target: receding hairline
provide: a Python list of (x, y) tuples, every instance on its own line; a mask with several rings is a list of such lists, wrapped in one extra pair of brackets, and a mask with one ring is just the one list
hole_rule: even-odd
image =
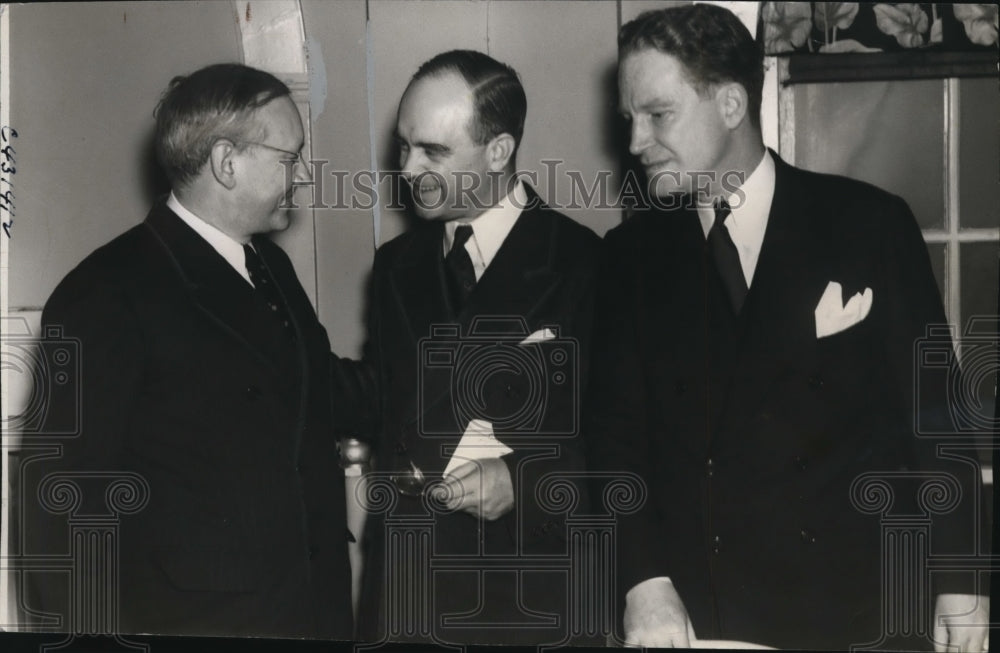
[(398, 125), (399, 112), (407, 98), (416, 85), (423, 82), (444, 82), (450, 77), (457, 79), (467, 91), (463, 96), (465, 101), (462, 103), (468, 112), (465, 129), (470, 139), (475, 140), (477, 113), (475, 91), (473, 87), (457, 69), (444, 68), (429, 72), (419, 77), (414, 76), (406, 86), (397, 109), (397, 129)]

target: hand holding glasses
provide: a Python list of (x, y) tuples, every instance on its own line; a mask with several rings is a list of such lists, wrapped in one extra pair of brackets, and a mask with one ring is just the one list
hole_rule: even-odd
[(418, 497), (422, 496), (427, 485), (427, 479), (421, 470), (411, 461), (409, 462), (410, 470), (400, 472), (391, 476), (391, 480), (398, 490), (403, 496)]

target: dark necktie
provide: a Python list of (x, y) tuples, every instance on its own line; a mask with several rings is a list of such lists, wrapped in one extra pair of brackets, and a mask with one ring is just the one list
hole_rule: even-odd
[(728, 230), (724, 225), (725, 220), (730, 214), (730, 207), (726, 201), (722, 200), (714, 206), (715, 214), (715, 220), (707, 236), (707, 240), (718, 271), (728, 294), (734, 313), (739, 314), (745, 299), (748, 289), (739, 258), (737, 249)]
[(453, 245), (445, 258), (445, 262), (449, 275), (449, 282), (453, 302), (456, 308), (460, 310), (466, 303), (476, 284), (475, 272), (471, 258), (465, 247), (466, 243), (473, 234), (473, 228), (469, 225), (460, 225), (455, 229)]
[(249, 244), (244, 244), (243, 248), (245, 256), (245, 265), (251, 281), (258, 295), (264, 302), (289, 336), (294, 340), (294, 330), (283, 300), (270, 275), (259, 256)]

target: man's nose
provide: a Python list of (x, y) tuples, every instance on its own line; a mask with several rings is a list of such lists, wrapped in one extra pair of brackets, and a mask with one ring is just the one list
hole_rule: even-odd
[(401, 172), (405, 179), (411, 180), (426, 169), (424, 165), (423, 157), (413, 148), (400, 154), (400, 166)]
[(646, 120), (637, 117), (631, 121), (630, 130), (629, 152), (633, 155), (638, 156), (648, 147), (650, 138), (650, 131)]
[(301, 184), (307, 184), (312, 182), (311, 163), (307, 164), (300, 156), (294, 164), (294, 182)]

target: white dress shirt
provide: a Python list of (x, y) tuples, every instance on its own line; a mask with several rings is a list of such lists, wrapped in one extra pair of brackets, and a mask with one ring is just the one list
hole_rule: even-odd
[(247, 270), (243, 245), (220, 230), (197, 216), (182, 205), (172, 191), (166, 205), (171, 210), (206, 241), (252, 286), (249, 274)]
[(455, 232), (459, 225), (466, 224), (472, 226), (473, 234), (466, 243), (465, 247), (470, 256), (478, 282), (496, 255), (527, 203), (528, 197), (522, 182), (518, 180), (515, 186), (500, 203), (471, 220), (458, 219), (447, 222), (445, 226), (443, 249), (446, 257), (452, 246)]
[[(775, 189), (775, 163), (769, 152), (765, 150), (764, 156), (755, 169), (736, 192), (727, 197), (732, 213), (725, 221), (724, 225), (728, 230), (737, 249), (741, 266), (749, 289), (760, 253)], [(710, 206), (698, 206), (698, 214), (706, 239), (715, 219), (714, 209)]]

